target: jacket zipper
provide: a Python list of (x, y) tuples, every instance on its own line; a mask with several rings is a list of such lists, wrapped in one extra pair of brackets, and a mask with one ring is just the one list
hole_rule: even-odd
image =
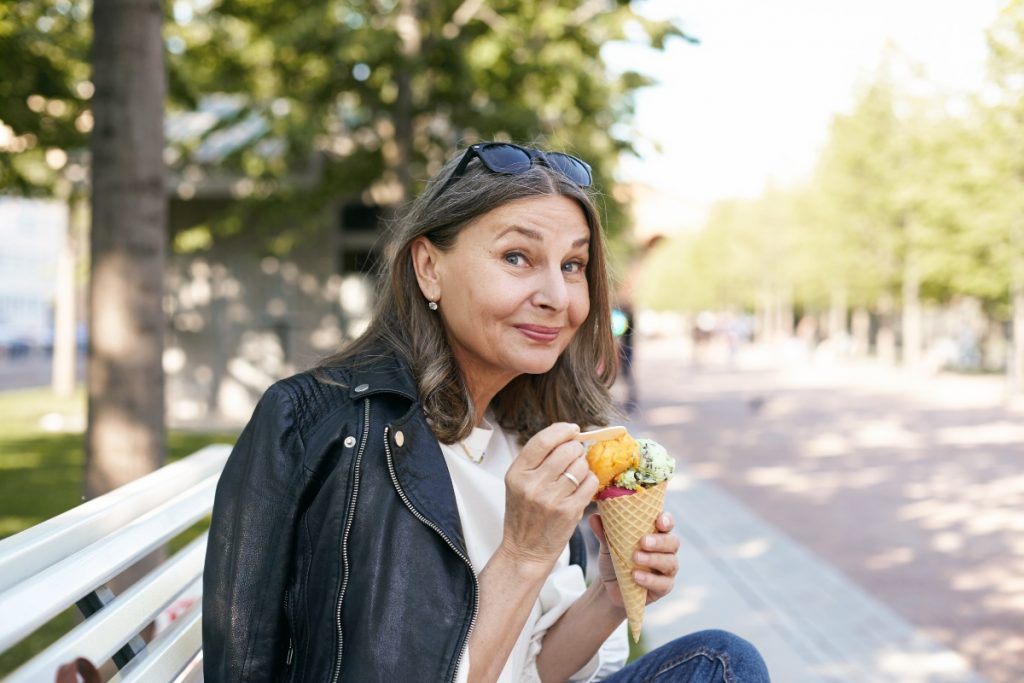
[(408, 498), (398, 481), (388, 440), (390, 426), (384, 430), (384, 444), (389, 472), (394, 486), (404, 504), (417, 519), (436, 532), (467, 566), (473, 579), (474, 590), (472, 612), (470, 624), (464, 639), (459, 644), (458, 657), (451, 681), (456, 681), (461, 661), (461, 655), (465, 645), (475, 625), (479, 604), (479, 580), (468, 557), (454, 544), (438, 526), (429, 520), (416, 509)]
[(337, 602), (336, 615), (337, 642), (338, 646), (334, 671), (331, 678), (331, 683), (337, 683), (339, 678), (343, 651), (342, 614), (342, 604), (349, 579), (349, 564), (347, 548), (349, 534), (352, 524), (359, 487), (361, 472), (361, 460), (368, 440), (370, 427), (369, 419), (370, 415), (370, 400), (366, 397), (365, 402), (363, 435), (355, 459), (353, 477), (353, 488), (343, 533), (342, 544), (343, 579)]
[(292, 664), (294, 655), (294, 629), (290, 615), (289, 608), (289, 601), (290, 593), (288, 589), (286, 589), (284, 595), (284, 607), (286, 620), (289, 630), (288, 644), (285, 663), (287, 667)]

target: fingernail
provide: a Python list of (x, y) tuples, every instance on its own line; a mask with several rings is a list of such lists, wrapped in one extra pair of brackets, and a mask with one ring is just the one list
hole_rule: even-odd
[(646, 583), (646, 574), (638, 570), (633, 572), (633, 577), (636, 582), (641, 584)]
[(643, 547), (649, 549), (653, 549), (655, 546), (655, 539), (651, 536), (645, 536), (643, 539)]
[(635, 560), (637, 564), (643, 564), (645, 565), (649, 563), (649, 558), (648, 554), (640, 551), (636, 551)]

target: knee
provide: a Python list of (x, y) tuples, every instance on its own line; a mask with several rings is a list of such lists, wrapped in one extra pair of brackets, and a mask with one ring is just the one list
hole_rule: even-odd
[(737, 683), (766, 683), (770, 680), (767, 667), (760, 653), (754, 645), (745, 639), (725, 630), (711, 629), (692, 634), (683, 638), (695, 640), (708, 650), (720, 655), (727, 663), (727, 667), (732, 673)]

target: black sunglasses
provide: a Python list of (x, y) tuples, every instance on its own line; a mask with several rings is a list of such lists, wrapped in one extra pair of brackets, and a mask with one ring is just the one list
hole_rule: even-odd
[(526, 173), (536, 160), (558, 172), (580, 187), (589, 187), (592, 183), (592, 168), (585, 162), (574, 156), (558, 152), (543, 152), (539, 150), (502, 142), (488, 142), (471, 145), (466, 151), (450, 177), (436, 194), (435, 198), (441, 195), (444, 191), (464, 174), (471, 160), (476, 156), (488, 170), (494, 173), (513, 175)]

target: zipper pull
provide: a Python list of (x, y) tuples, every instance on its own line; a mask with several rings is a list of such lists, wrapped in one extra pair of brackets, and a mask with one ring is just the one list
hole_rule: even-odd
[(286, 666), (290, 666), (292, 664), (294, 655), (294, 649), (293, 642), (291, 638), (289, 638), (288, 647), (286, 658)]

